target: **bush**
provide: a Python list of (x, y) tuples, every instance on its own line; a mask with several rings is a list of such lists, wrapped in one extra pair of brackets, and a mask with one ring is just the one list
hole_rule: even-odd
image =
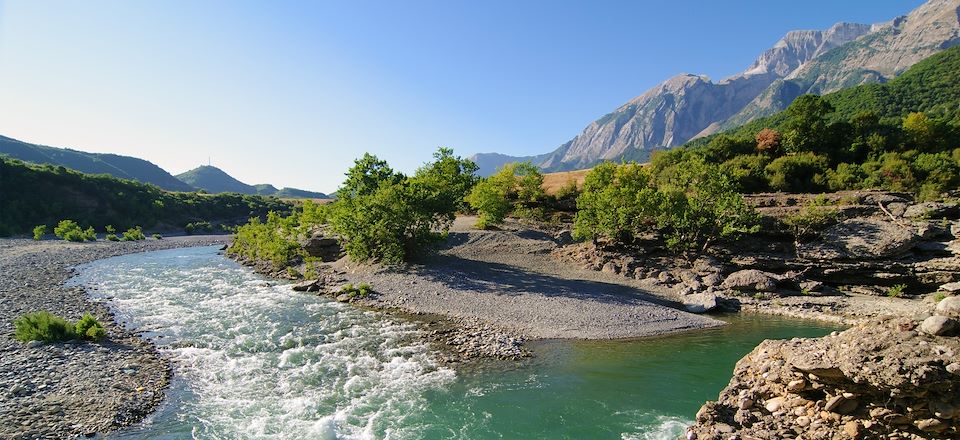
[(777, 191), (796, 192), (820, 192), (826, 188), (827, 179), (826, 175), (829, 167), (829, 162), (825, 157), (807, 152), (777, 158), (764, 168), (770, 187)]
[(115, 241), (120, 241), (120, 237), (113, 233), (108, 233), (107, 235), (106, 233), (105, 239), (108, 241), (112, 241), (117, 242)]
[(21, 341), (25, 342), (34, 340), (44, 342), (55, 342), (75, 339), (75, 335), (74, 326), (69, 323), (64, 319), (45, 311), (41, 311), (26, 314), (16, 319), (14, 323), (15, 329), (15, 338)]
[(860, 165), (847, 163), (841, 163), (833, 170), (828, 170), (827, 175), (827, 184), (830, 190), (836, 191), (856, 189), (860, 189), (866, 176)]
[(73, 220), (61, 220), (54, 229), (54, 234), (58, 237), (66, 241), (79, 242), (85, 241), (86, 239), (85, 231)]
[(162, 240), (163, 238), (163, 236), (161, 234), (157, 233), (153, 233), (152, 236), (155, 240)]
[(213, 228), (210, 222), (206, 221), (199, 221), (195, 222), (192, 222), (185, 225), (184, 230), (186, 234), (191, 235), (195, 233), (209, 233), (213, 231)]
[(38, 241), (42, 239), (43, 235), (47, 234), (47, 226), (45, 225), (38, 225), (33, 228), (33, 239)]
[(74, 333), (77, 338), (92, 341), (99, 341), (106, 336), (106, 331), (102, 324), (92, 315), (89, 313), (85, 313), (81, 319), (74, 325)]
[(543, 176), (539, 169), (530, 162), (510, 163), (503, 166), (494, 174), (478, 182), (469, 193), (466, 200), (473, 209), (477, 211), (479, 217), (477, 227), (483, 229), (497, 225), (502, 224), (507, 215), (512, 213), (518, 217), (538, 220), (545, 217), (545, 213), (537, 205), (541, 202), (545, 195), (542, 188), (543, 182)]
[(134, 241), (145, 240), (146, 238), (140, 226), (138, 226), (129, 229), (122, 234), (122, 241)]
[(351, 298), (364, 298), (369, 296), (373, 293), (373, 289), (370, 285), (366, 283), (362, 283), (355, 287), (352, 283), (344, 286), (339, 290), (338, 294), (345, 294)]
[(913, 173), (910, 163), (905, 155), (900, 153), (893, 152), (884, 154), (878, 159), (869, 161), (864, 163), (862, 167), (864, 172), (867, 176), (864, 182), (864, 187), (869, 188), (881, 188), (894, 191), (902, 191), (913, 192), (918, 189), (917, 181)]
[(770, 160), (766, 155), (739, 155), (723, 163), (722, 166), (727, 173), (731, 176), (739, 190), (743, 192), (761, 192), (769, 189), (765, 173), (765, 168), (769, 164)]
[(597, 165), (586, 175), (582, 192), (577, 199), (577, 211), (574, 223), (574, 236), (579, 239), (592, 239), (604, 237), (620, 241), (631, 242), (638, 232), (645, 229), (652, 224), (658, 207), (656, 192), (645, 169), (640, 164), (630, 163), (619, 165), (607, 162)]
[(390, 264), (403, 262), (422, 252), (431, 244), (444, 236), (455, 218), (456, 213), (463, 205), (463, 198), (473, 185), (476, 166), (473, 162), (453, 156), (452, 150), (441, 148), (434, 156), (436, 160), (419, 168), (413, 177), (407, 177), (392, 170), (387, 163), (369, 154), (357, 160), (347, 174), (348, 178), (338, 192), (339, 199), (330, 207), (330, 227), (343, 238), (345, 251), (355, 261), (378, 261)]

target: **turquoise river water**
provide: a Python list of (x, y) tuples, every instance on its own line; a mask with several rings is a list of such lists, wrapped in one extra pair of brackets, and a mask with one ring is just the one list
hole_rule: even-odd
[(145, 332), (173, 362), (175, 374), (165, 405), (142, 425), (108, 436), (117, 439), (335, 439), (339, 438), (438, 439), (669, 439), (680, 436), (704, 400), (715, 399), (729, 379), (734, 363), (764, 339), (821, 336), (836, 328), (816, 323), (757, 316), (725, 317), (731, 324), (723, 328), (635, 341), (541, 341), (530, 343), (536, 357), (519, 363), (492, 363), (456, 370), (432, 362), (427, 346), (417, 340), (417, 327), (317, 296), (295, 293), (286, 285), (278, 285), (219, 255), (215, 246), (121, 256), (88, 264), (72, 282), (88, 286), (94, 297), (107, 302), (129, 328)]

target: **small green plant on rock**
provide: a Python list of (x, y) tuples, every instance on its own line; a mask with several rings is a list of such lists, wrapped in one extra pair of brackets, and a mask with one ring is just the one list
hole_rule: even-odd
[(42, 239), (43, 235), (47, 234), (47, 226), (45, 225), (39, 225), (33, 228), (33, 239), (38, 241)]
[(344, 294), (351, 298), (362, 298), (367, 297), (373, 293), (372, 286), (366, 283), (362, 283), (356, 287), (351, 283), (344, 286), (339, 290), (338, 294)]
[(946, 298), (946, 297), (945, 293), (941, 292), (938, 292), (934, 295), (933, 300), (934, 298), (934, 303), (938, 303), (944, 299)]
[(899, 298), (903, 297), (906, 286), (905, 284), (899, 284), (889, 287), (887, 291), (887, 296), (893, 298)]

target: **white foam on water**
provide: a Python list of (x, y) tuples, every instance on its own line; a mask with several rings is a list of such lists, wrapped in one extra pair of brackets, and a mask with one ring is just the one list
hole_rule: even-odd
[[(210, 251), (182, 250), (183, 256), (171, 251), (112, 259), (88, 265), (78, 282), (98, 287), (98, 294), (108, 297), (119, 318), (135, 329), (147, 328), (165, 337), (156, 341), (172, 362), (185, 391), (173, 397), (176, 407), (167, 417), (172, 425), (188, 426), (194, 438), (260, 438), (267, 439), (334, 438), (410, 438), (421, 429), (407, 419), (425, 407), (424, 390), (442, 388), (456, 379), (453, 370), (437, 366), (430, 358), (427, 346), (416, 339), (418, 330), (411, 324), (394, 322), (376, 313), (366, 312), (322, 298), (295, 293), (286, 285), (273, 286), (238, 266), (213, 255)], [(168, 428), (159, 416), (130, 435), (137, 438)]]
[(685, 433), (686, 428), (692, 424), (692, 421), (672, 416), (667, 416), (647, 413), (636, 417), (637, 426), (635, 431), (622, 433), (621, 440), (674, 440), (678, 438), (682, 438)]

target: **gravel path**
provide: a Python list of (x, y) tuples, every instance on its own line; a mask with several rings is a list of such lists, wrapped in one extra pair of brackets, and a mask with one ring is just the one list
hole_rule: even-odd
[(570, 267), (549, 255), (557, 245), (549, 234), (516, 226), (497, 231), (478, 231), (470, 228), (474, 218), (462, 216), (455, 224), (443, 249), (420, 265), (398, 270), (367, 267), (352, 267), (343, 259), (339, 264), (351, 283), (370, 283), (379, 296), (366, 302), (371, 307), (394, 308), (413, 313), (426, 313), (477, 320), (511, 330), (525, 337), (537, 339), (556, 338), (607, 339), (641, 337), (724, 325), (721, 321), (676, 310), (673, 304), (640, 288), (637, 282), (620, 276)]
[[(226, 243), (228, 236), (191, 236), (133, 242), (99, 242), (82, 244), (59, 241), (39, 241), (16, 239), (0, 239), (0, 439), (60, 439), (107, 432), (138, 422), (153, 410), (161, 401), (171, 373), (168, 364), (149, 343), (128, 332), (115, 322), (105, 306), (89, 300), (82, 288), (64, 288), (73, 266), (117, 255), (164, 249)], [(98, 317), (108, 329), (108, 339), (101, 343), (81, 343), (25, 344), (13, 339), (13, 321), (23, 313), (45, 310), (75, 321), (88, 311)]]

